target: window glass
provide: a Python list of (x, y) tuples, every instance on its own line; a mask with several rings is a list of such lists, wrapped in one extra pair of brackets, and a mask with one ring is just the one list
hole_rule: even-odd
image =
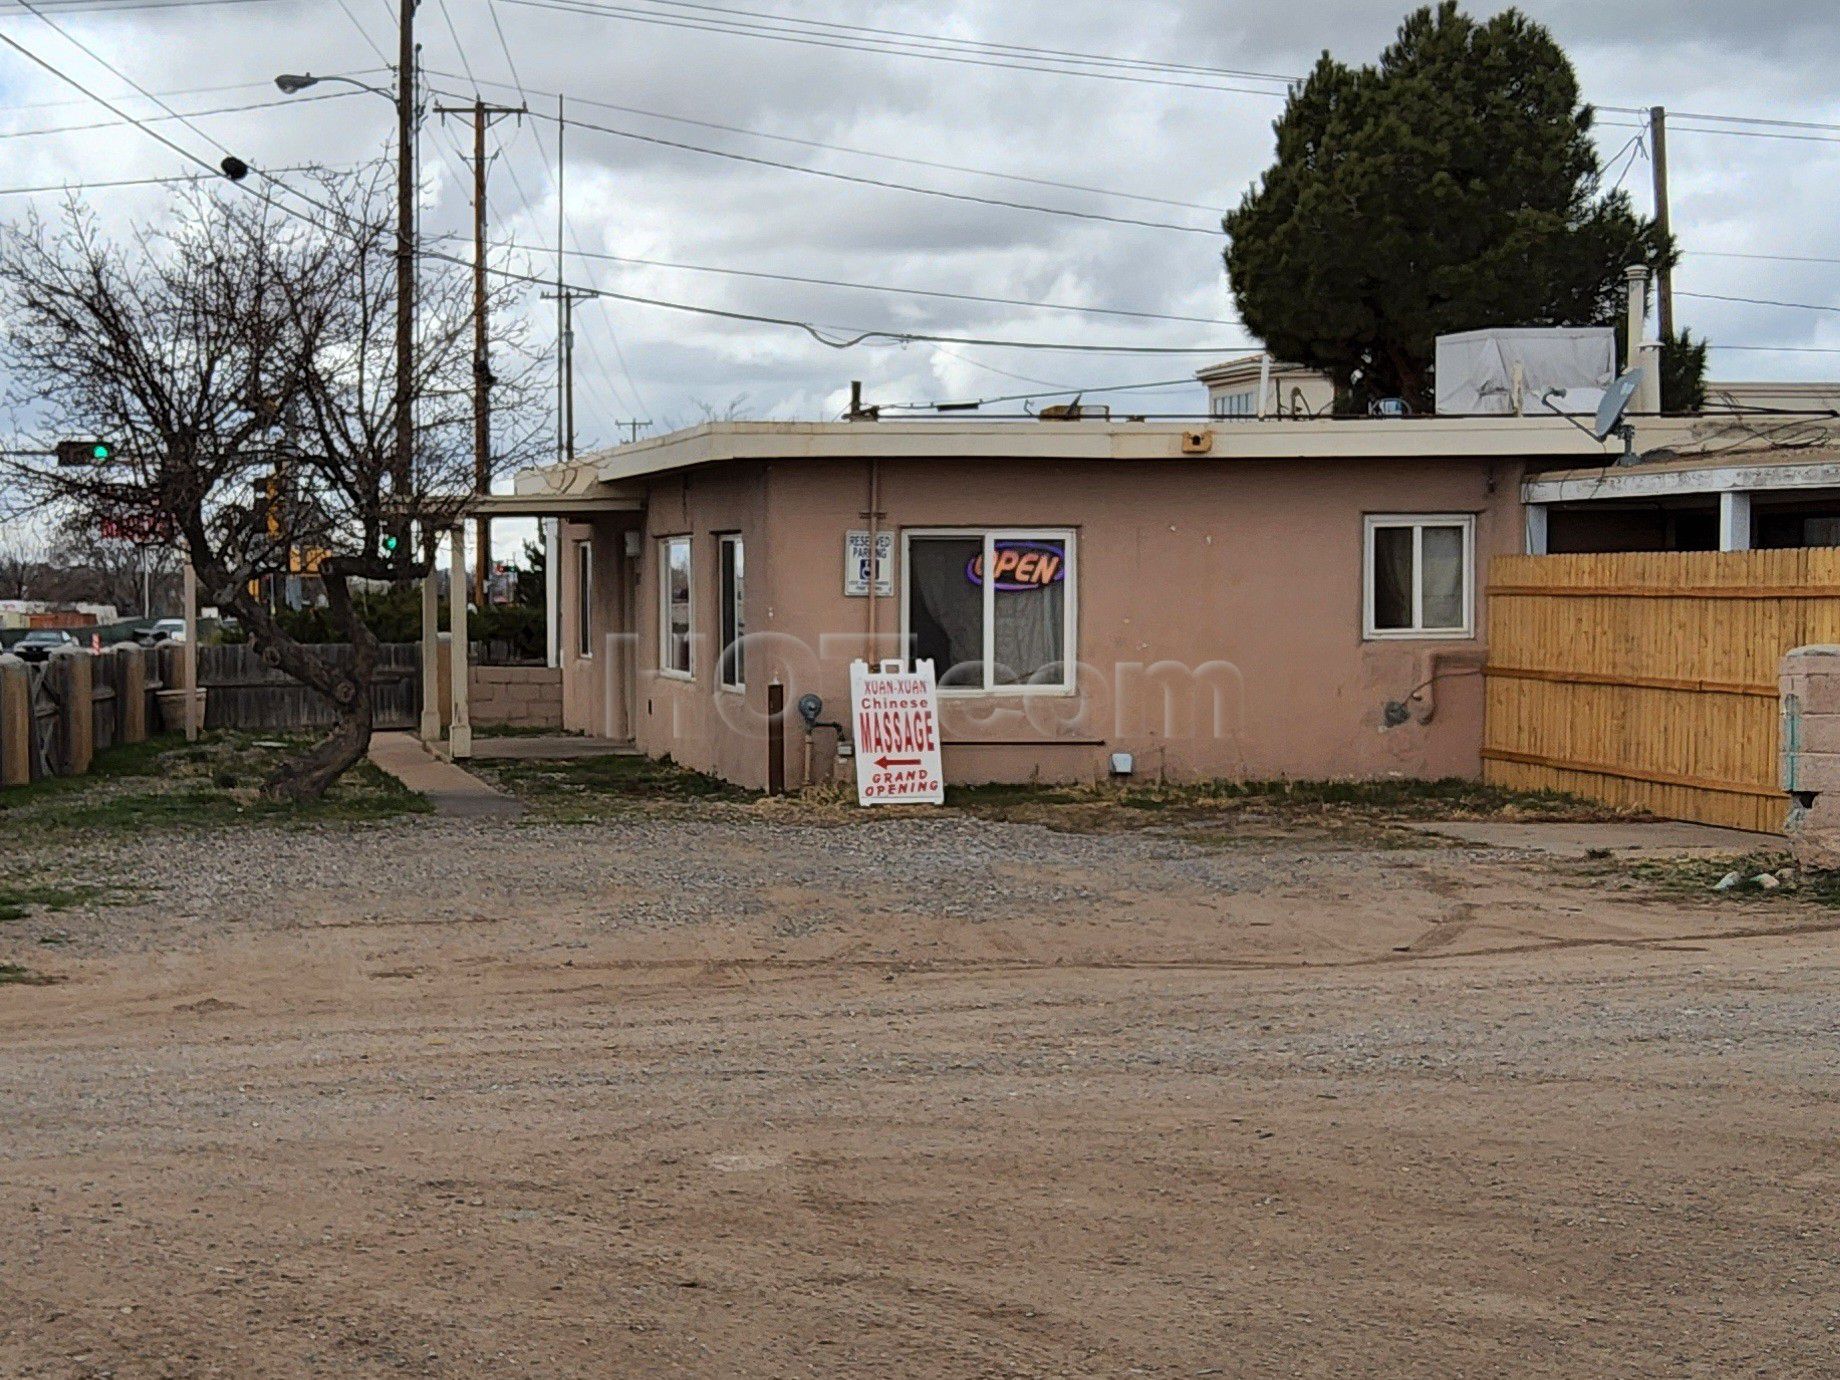
[(1465, 635), (1469, 628), (1472, 576), (1471, 519), (1429, 516), (1368, 519), (1367, 631), (1370, 636), (1399, 635)]
[(1411, 527), (1379, 527), (1374, 530), (1372, 625), (1379, 630), (1405, 630), (1413, 627), (1414, 531)]
[(1072, 682), (1073, 541), (1067, 533), (1021, 531), (920, 533), (907, 537), (904, 573), (906, 630), (910, 660), (933, 660), (941, 687), (950, 689), (1065, 688)]
[(1464, 593), (1464, 529), (1459, 526), (1427, 526), (1421, 529), (1422, 627), (1427, 630), (1458, 630), (1465, 624)]
[(996, 577), (992, 596), (993, 652), (992, 683), (997, 685), (1042, 684), (1059, 685), (1064, 679), (1066, 604), (1066, 552), (1063, 540), (996, 540), (993, 544)]
[(689, 537), (669, 538), (663, 544), (663, 567), (661, 584), (664, 604), (661, 625), (662, 640), (660, 665), (662, 670), (683, 675), (691, 674), (691, 613), (692, 609), (691, 544)]
[(723, 655), (721, 669), (721, 685), (731, 688), (741, 688), (744, 684), (744, 649), (742, 644), (745, 634), (744, 596), (745, 578), (743, 541), (739, 536), (726, 536), (721, 540), (721, 594)]
[(969, 573), (982, 560), (983, 540), (979, 536), (914, 537), (907, 551), (908, 611), (913, 660), (933, 660), (938, 684), (945, 686), (981, 686), (983, 682), (984, 611), (982, 591)]
[(577, 557), (577, 648), (579, 656), (590, 657), (593, 650), (592, 615), (593, 602), (592, 591), (592, 543), (581, 542), (576, 545)]

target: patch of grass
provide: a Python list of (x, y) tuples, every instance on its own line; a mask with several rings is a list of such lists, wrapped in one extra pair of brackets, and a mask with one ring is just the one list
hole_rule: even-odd
[(100, 753), (87, 776), (50, 778), (0, 793), (0, 828), (48, 834), (77, 831), (127, 833), (252, 823), (271, 824), (374, 821), (430, 810), (429, 803), (365, 761), (356, 765), (320, 800), (293, 805), (263, 799), (259, 785), (287, 755), (308, 743), (308, 738), (218, 731), (191, 745), (170, 735)]
[(757, 795), (713, 776), (680, 767), (667, 758), (655, 759), (632, 755), (611, 755), (556, 761), (494, 761), (470, 763), (470, 770), (525, 802), (535, 814), (549, 821), (591, 820), (632, 811), (704, 804), (744, 804), (758, 799)]
[(106, 900), (119, 889), (91, 884), (19, 884), (0, 878), (0, 923), (24, 918), (35, 908), (55, 913), (82, 905)]
[[(1739, 856), (1709, 857), (1638, 861), (1629, 868), (1635, 876), (1663, 890), (1682, 896), (1689, 894), (1726, 901), (1752, 901), (1789, 898), (1840, 909), (1840, 874), (1802, 870), (1787, 851), (1763, 850)], [(1740, 881), (1725, 892), (1715, 890), (1724, 878), (1735, 871)], [(1777, 878), (1779, 886), (1775, 888), (1759, 887), (1753, 879), (1766, 875)]]
[(1444, 780), (1221, 781), (1174, 784), (1110, 783), (1080, 787), (986, 786), (948, 789), (947, 803), (980, 817), (1034, 823), (1081, 832), (1162, 826), (1179, 828), (1230, 823), (1238, 839), (1264, 828), (1279, 833), (1303, 823), (1359, 833), (1365, 842), (1382, 843), (1385, 827), (1402, 822), (1462, 820), (1576, 821), (1637, 818), (1631, 813), (1558, 793), (1512, 791), (1452, 777)]

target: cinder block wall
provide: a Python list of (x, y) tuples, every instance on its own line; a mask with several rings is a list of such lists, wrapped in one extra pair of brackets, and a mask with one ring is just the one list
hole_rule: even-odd
[(561, 730), (562, 726), (562, 671), (558, 668), (534, 667), (474, 667), (471, 672), (469, 714), (473, 727), (500, 727)]
[(1822, 870), (1840, 870), (1840, 645), (1797, 647), (1782, 659), (1780, 677), (1781, 735), (1781, 785), (1791, 798), (1792, 806), (1786, 828), (1802, 865)]

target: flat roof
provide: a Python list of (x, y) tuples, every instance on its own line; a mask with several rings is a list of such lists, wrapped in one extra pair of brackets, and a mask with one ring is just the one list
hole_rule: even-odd
[[(586, 475), (605, 485), (734, 460), (925, 459), (951, 458), (1116, 461), (1386, 459), (1471, 459), (1576, 458), (1582, 463), (1620, 453), (1620, 441), (1598, 442), (1560, 417), (1455, 417), (1451, 418), (1225, 419), (1180, 423), (992, 421), (716, 422), (580, 456), (571, 467), (551, 466), (523, 471), (516, 477), (516, 493), (589, 493)], [(1688, 419), (1654, 419), (1652, 440), (1685, 438)], [(1185, 450), (1185, 437), (1205, 436), (1205, 450)]]

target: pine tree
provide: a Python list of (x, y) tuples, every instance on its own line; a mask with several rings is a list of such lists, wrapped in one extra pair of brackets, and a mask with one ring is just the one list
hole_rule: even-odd
[(1247, 327), (1281, 358), (1323, 369), (1355, 406), (1393, 395), (1429, 411), (1436, 336), (1481, 327), (1610, 324), (1617, 320), (1626, 266), (1671, 264), (1676, 250), (1619, 190), (1602, 191), (1603, 167), (1590, 136), (1594, 112), (1582, 103), (1572, 65), (1548, 31), (1511, 9), (1480, 23), (1449, 1), (1410, 15), (1376, 67), (1350, 68), (1325, 55), (1292, 94), (1277, 124), (1277, 161), (1224, 220), (1227, 272)]

